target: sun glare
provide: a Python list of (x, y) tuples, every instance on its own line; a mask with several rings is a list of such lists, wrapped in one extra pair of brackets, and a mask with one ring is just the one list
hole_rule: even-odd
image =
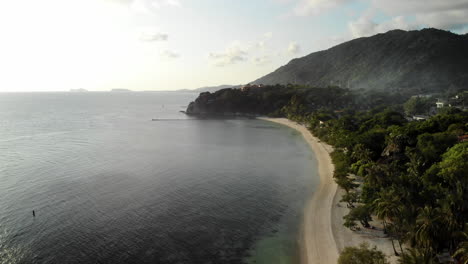
[(129, 30), (126, 19), (128, 18), (123, 7), (99, 1), (70, 1), (49, 0), (45, 1), (9, 1), (0, 12), (0, 26), (2, 34), (2, 44), (0, 65), (3, 77), (1, 81), (0, 91), (31, 90), (64, 90), (80, 87), (112, 86), (112, 83), (105, 83), (111, 75), (115, 75), (114, 79), (118, 79), (119, 72), (123, 73), (124, 69), (121, 65), (127, 65), (126, 71), (129, 63), (138, 63), (138, 55), (130, 52), (137, 44), (134, 32)]

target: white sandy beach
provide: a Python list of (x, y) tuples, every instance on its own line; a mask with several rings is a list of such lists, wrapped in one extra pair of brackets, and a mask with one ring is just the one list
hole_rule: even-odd
[(277, 123), (290, 127), (299, 131), (310, 146), (315, 154), (317, 161), (320, 180), (320, 184), (314, 194), (308, 201), (305, 206), (301, 238), (301, 264), (336, 264), (340, 252), (344, 247), (351, 246), (357, 246), (363, 242), (368, 242), (371, 246), (375, 246), (389, 256), (391, 263), (396, 263), (396, 258), (393, 254), (393, 250), (390, 241), (383, 234), (381, 230), (363, 230), (358, 232), (354, 232), (344, 227), (342, 218), (349, 210), (344, 203), (339, 203), (342, 193), (339, 189), (333, 178), (334, 167), (329, 154), (334, 148), (314, 137), (306, 127), (284, 118), (258, 118), (260, 119)]

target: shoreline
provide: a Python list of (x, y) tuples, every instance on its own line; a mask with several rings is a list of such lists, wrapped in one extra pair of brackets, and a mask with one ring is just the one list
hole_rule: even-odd
[(318, 138), (314, 137), (306, 127), (298, 124), (285, 118), (257, 118), (260, 120), (268, 121), (290, 127), (300, 132), (313, 151), (317, 160), (318, 172), (320, 178), (320, 182), (315, 193), (308, 200), (305, 205), (303, 218), (300, 230), (300, 256), (302, 264), (328, 263), (333, 264), (337, 263), (339, 254), (332, 226), (332, 211), (334, 199), (338, 189), (333, 177), (334, 168), (329, 154), (333, 149), (330, 145), (320, 142)]
[(277, 123), (291, 128), (301, 133), (304, 139), (310, 146), (317, 160), (317, 166), (320, 182), (315, 193), (308, 199), (304, 208), (304, 213), (301, 226), (300, 225), (299, 245), (301, 264), (336, 264), (340, 253), (345, 247), (356, 247), (365, 242), (383, 252), (386, 256), (390, 264), (394, 264), (398, 263), (398, 258), (394, 254), (391, 242), (383, 232), (380, 221), (375, 219), (369, 223), (377, 228), (375, 229), (365, 229), (363, 228), (359, 231), (353, 231), (343, 226), (343, 218), (350, 210), (345, 205), (340, 203), (341, 198), (344, 193), (335, 182), (333, 177), (334, 167), (329, 154), (333, 151), (333, 147), (321, 141), (317, 138), (304, 126), (285, 118), (270, 118), (260, 117), (256, 119)]

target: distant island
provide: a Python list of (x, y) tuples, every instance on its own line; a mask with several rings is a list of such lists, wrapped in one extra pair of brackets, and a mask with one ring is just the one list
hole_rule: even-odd
[(70, 92), (88, 92), (88, 90), (81, 88), (77, 89), (70, 89)]
[(118, 88), (114, 88), (116, 89), (112, 89), (111, 92), (132, 92), (132, 91), (128, 89)]

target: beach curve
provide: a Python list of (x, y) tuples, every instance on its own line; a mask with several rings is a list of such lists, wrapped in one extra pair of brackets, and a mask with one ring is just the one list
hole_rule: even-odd
[(301, 239), (301, 264), (332, 264), (337, 263), (339, 254), (332, 227), (332, 213), (334, 198), (337, 191), (337, 185), (333, 179), (333, 175), (334, 167), (331, 160), (330, 153), (333, 149), (331, 146), (321, 141), (312, 135), (310, 131), (304, 126), (285, 118), (263, 118), (257, 118), (259, 119), (272, 122), (287, 126), (300, 132), (315, 154), (317, 160), (320, 183), (312, 197), (306, 203), (303, 219)]

